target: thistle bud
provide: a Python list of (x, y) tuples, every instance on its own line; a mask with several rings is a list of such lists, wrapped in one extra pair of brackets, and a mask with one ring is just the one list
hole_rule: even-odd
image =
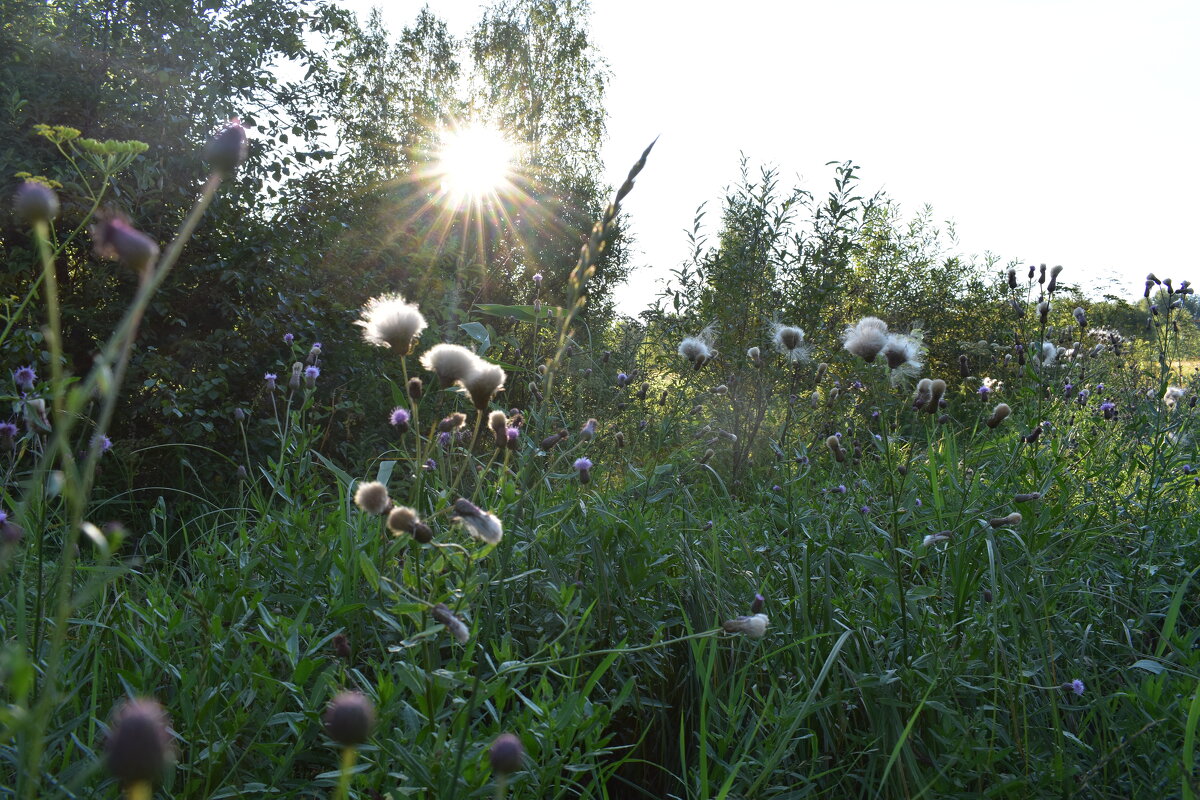
[(1076, 307), (1073, 312), (1073, 315), (1078, 325), (1082, 328), (1086, 328), (1086, 313), (1082, 307)]
[(1014, 512), (1004, 517), (989, 519), (989, 525), (993, 528), (1010, 527), (1014, 527), (1018, 525), (1022, 522), (1022, 515), (1018, 512)]
[(1037, 308), (1040, 324), (1045, 325), (1047, 322), (1048, 316), (1050, 309), (1050, 303), (1044, 300), (1038, 303)]
[(705, 451), (698, 461), (701, 464), (708, 464), (710, 460), (714, 457), (715, 453), (713, 449), (710, 448), (705, 450)]
[(407, 392), (409, 397), (415, 402), (420, 400), (423, 394), (423, 384), (420, 378), (414, 377), (409, 380), (407, 384)]
[(958, 358), (958, 364), (961, 377), (965, 378), (970, 376), (971, 373), (969, 360), (966, 354), (961, 354)]
[(113, 715), (110, 731), (105, 743), (107, 768), (118, 781), (125, 784), (142, 783), (151, 783), (157, 780), (172, 757), (172, 742), (168, 729), (169, 721), (161, 705), (152, 699), (136, 699), (124, 703)]
[(214, 172), (226, 176), (231, 175), (246, 159), (248, 148), (245, 130), (238, 119), (234, 118), (209, 141), (205, 148), (204, 158)]
[(112, 215), (99, 221), (91, 227), (91, 231), (97, 255), (103, 259), (119, 261), (129, 268), (141, 272), (152, 268), (159, 255), (159, 247), (150, 237), (130, 225), (122, 216)]
[(1030, 493), (1025, 493), (1014, 495), (1014, 502), (1030, 502), (1038, 500), (1042, 497), (1040, 492), (1032, 492)]
[(360, 692), (352, 691), (345, 691), (338, 694), (330, 703), (323, 717), (325, 729), (331, 739), (344, 747), (355, 747), (366, 742), (375, 724), (375, 709), (370, 700)]
[(624, 448), (626, 445), (624, 434), (619, 431), (615, 433), (614, 438), (616, 445), (620, 448)]
[(1007, 274), (1008, 286), (1012, 289), (1016, 289), (1018, 285), (1017, 280), (1017, 273), (1015, 267), (1010, 267)]
[(488, 759), (493, 771), (502, 775), (507, 775), (519, 771), (522, 767), (525, 751), (520, 739), (512, 733), (503, 733), (495, 740), (488, 751)]
[(59, 212), (59, 201), (54, 191), (48, 186), (40, 182), (27, 180), (20, 186), (15, 194), (13, 202), (13, 211), (16, 218), (26, 224), (32, 224), (40, 222), (49, 223), (57, 217)]

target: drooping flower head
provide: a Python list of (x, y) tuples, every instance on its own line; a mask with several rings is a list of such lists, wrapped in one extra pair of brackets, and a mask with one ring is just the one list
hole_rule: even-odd
[(431, 614), (436, 621), (444, 626), (460, 644), (466, 644), (470, 638), (470, 633), (467, 627), (445, 604), (439, 603), (431, 609)]
[(454, 519), (465, 527), (472, 537), (493, 545), (497, 544), (501, 541), (503, 533), (503, 527), (500, 519), (490, 512), (485, 511), (465, 498), (460, 498), (452, 505), (457, 515)]
[(428, 324), (417, 306), (408, 302), (399, 294), (386, 294), (371, 299), (363, 309), (360, 320), (355, 323), (363, 328), (364, 339), (369, 343), (393, 349), (401, 356), (407, 356), (411, 351), (414, 342)]
[(776, 349), (793, 363), (804, 363), (810, 360), (811, 348), (804, 344), (805, 336), (804, 330), (798, 327), (775, 324), (773, 328), (773, 342)]
[(752, 638), (761, 638), (765, 636), (769, 620), (768, 616), (762, 613), (758, 613), (748, 616), (739, 616), (734, 619), (724, 622), (722, 626), (727, 633), (739, 633)]
[(114, 214), (96, 215), (97, 222), (90, 227), (97, 255), (102, 259), (119, 261), (134, 271), (144, 271), (153, 266), (159, 256), (159, 246), (148, 236), (135, 228), (122, 216)]
[(861, 319), (853, 326), (847, 327), (842, 336), (845, 350), (859, 357), (868, 363), (872, 363), (887, 343), (887, 323), (876, 317), (866, 317)]

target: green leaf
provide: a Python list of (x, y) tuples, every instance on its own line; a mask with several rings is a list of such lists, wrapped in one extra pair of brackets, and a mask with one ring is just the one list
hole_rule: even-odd
[(479, 355), (484, 355), (490, 347), (491, 344), (490, 335), (486, 327), (480, 323), (476, 322), (467, 322), (459, 325), (460, 328), (479, 344)]
[(542, 321), (563, 316), (565, 312), (563, 308), (543, 305), (540, 310), (540, 314), (534, 306), (527, 305), (478, 304), (474, 307), (484, 314), (515, 319), (525, 322), (533, 323), (540, 318)]

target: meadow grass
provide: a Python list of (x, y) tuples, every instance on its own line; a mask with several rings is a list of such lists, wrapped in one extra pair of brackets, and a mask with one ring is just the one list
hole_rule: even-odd
[[(92, 374), (74, 380), (58, 371), (15, 400), (28, 422), (7, 458), (4, 504), (8, 517), (3, 555), (0, 797), (145, 797), (150, 783), (112, 777), (112, 710), (128, 698), (155, 697), (169, 714), (173, 753), (155, 790), (162, 797), (686, 798), (913, 797), (1193, 797), (1197, 790), (1196, 728), (1200, 722), (1194, 384), (1180, 382), (1168, 305), (1149, 360), (1079, 327), (1087, 347), (1038, 354), (1049, 333), (1036, 305), (1048, 295), (1030, 280), (1016, 348), (1001, 342), (948, 382), (943, 406), (913, 407), (913, 379), (901, 373), (921, 352), (915, 339), (894, 369), (853, 343), (774, 349), (767, 330), (755, 358), (719, 351), (719, 329), (686, 346), (649, 337), (614, 357), (573, 325), (593, 268), (646, 153), (582, 251), (566, 295), (507, 309), (532, 332), (521, 363), (502, 363), (511, 393), (528, 401), (504, 414), (505, 442), (494, 440), (484, 419), (507, 395), (471, 396), (419, 366), (434, 337), (388, 367), (393, 403), (409, 412), (402, 426), (378, 420), (380, 447), (350, 463), (322, 451), (329, 399), (319, 373), (322, 361), (346, 356), (315, 351), (289, 381), (292, 346), (264, 356), (264, 370), (280, 370), (253, 411), (228, 421), (237, 489), (232, 495), (135, 476), (129, 495), (93, 493), (95, 467), (123, 458), (102, 445), (141, 313), (204, 209), (202, 201), (158, 266), (143, 272), (142, 290)], [(330, 702), (344, 689), (365, 695), (376, 716), (364, 742), (329, 722)], [(140, 530), (98, 527), (115, 510), (143, 506), (154, 495)], [(391, 506), (411, 507), (433, 536), (388, 527)], [(458, 380), (469, 390), (481, 357), (468, 351)], [(274, 447), (253, 452), (248, 427), (273, 432)], [(34, 226), (49, 265), (55, 244), (45, 219)], [(375, 509), (363, 485), (386, 486), (386, 505)], [(523, 753), (499, 752), (504, 733), (516, 734)], [(32, 402), (49, 399), (44, 427)], [(991, 427), (1001, 400), (1012, 412)]]

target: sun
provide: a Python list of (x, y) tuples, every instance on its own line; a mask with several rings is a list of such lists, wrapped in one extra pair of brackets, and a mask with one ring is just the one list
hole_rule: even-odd
[(449, 129), (443, 134), (441, 147), (437, 155), (436, 170), (443, 191), (455, 205), (467, 201), (477, 201), (487, 196), (497, 194), (511, 185), (512, 164), (515, 148), (498, 129), (484, 125)]

